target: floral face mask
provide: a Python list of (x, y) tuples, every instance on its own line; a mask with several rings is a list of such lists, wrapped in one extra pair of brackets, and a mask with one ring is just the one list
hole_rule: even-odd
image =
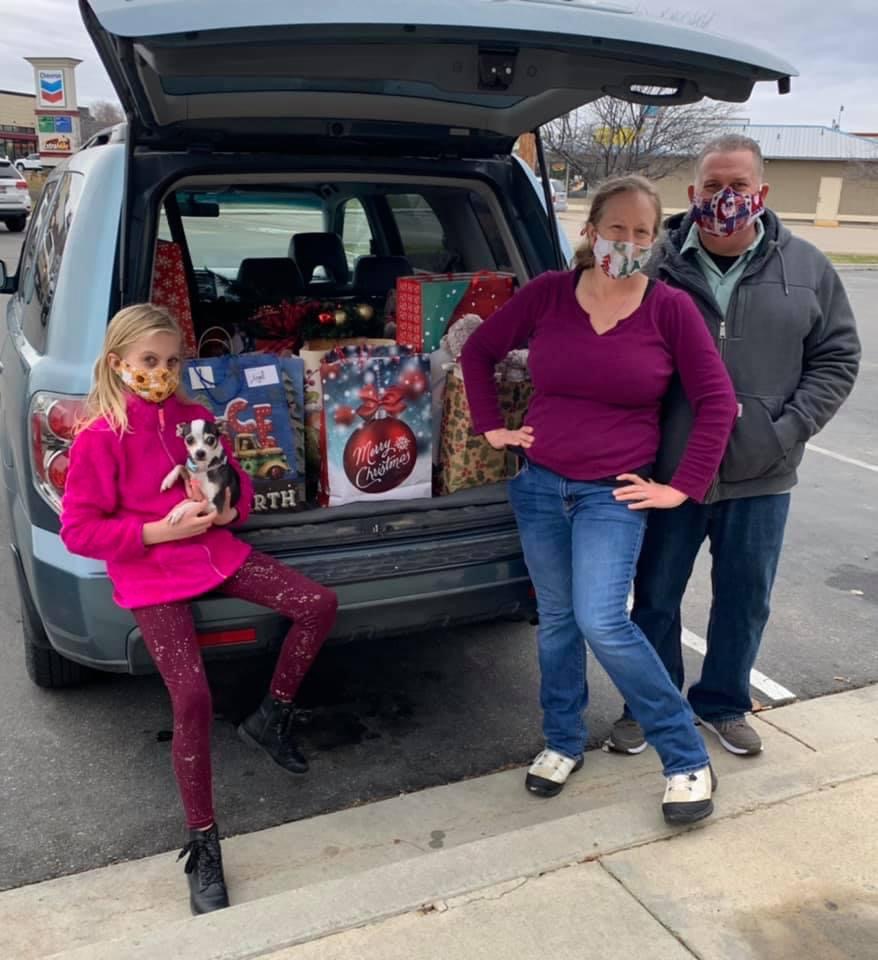
[(739, 193), (729, 186), (715, 193), (712, 197), (705, 199), (696, 199), (693, 204), (693, 219), (706, 234), (719, 237), (727, 237), (747, 228), (757, 220), (764, 213), (764, 201), (761, 193), (747, 194)]
[(648, 262), (652, 253), (652, 245), (642, 246), (630, 241), (611, 241), (604, 238), (600, 234), (596, 234), (593, 249), (596, 265), (609, 277), (613, 279), (622, 279), (633, 275), (643, 270)]
[(123, 382), (133, 393), (150, 402), (161, 403), (168, 399), (176, 390), (179, 384), (179, 377), (177, 373), (166, 368), (154, 368), (150, 369), (134, 366), (125, 361), (121, 361), (120, 367), (117, 372)]

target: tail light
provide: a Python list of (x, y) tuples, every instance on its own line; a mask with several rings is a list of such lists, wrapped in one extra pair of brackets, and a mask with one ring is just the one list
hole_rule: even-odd
[(76, 425), (84, 410), (83, 399), (38, 392), (33, 398), (30, 409), (31, 461), (33, 480), (37, 491), (54, 510), (59, 513), (69, 465), (69, 449), (73, 441)]
[(16, 181), (15, 186), (16, 188), (21, 189), (27, 190), (28, 186), (27, 181), (23, 179)]

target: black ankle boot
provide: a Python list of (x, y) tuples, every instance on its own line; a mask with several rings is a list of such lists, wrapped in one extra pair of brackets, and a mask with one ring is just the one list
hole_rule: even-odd
[(279, 765), (291, 773), (304, 774), (309, 768), (307, 760), (300, 751), (292, 737), (291, 730), (294, 717), (292, 704), (282, 702), (273, 698), (269, 695), (263, 701), (259, 708), (239, 725), (238, 732), (243, 741), (252, 746), (263, 750)]
[(190, 905), (192, 913), (196, 915), (215, 911), (229, 906), (228, 895), (224, 879), (221, 850), (217, 826), (215, 824), (207, 830), (190, 830), (188, 842), (178, 856), (178, 861), (188, 853), (185, 869), (190, 889)]

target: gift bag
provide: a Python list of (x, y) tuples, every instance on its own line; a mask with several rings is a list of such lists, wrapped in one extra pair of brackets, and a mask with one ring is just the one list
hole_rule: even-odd
[(209, 409), (224, 426), (237, 460), (254, 481), (254, 512), (268, 513), (297, 509), (302, 505), (304, 497), (304, 465), (298, 457), (282, 367), (276, 358), (262, 355), (229, 355), (188, 361), (185, 371), (186, 383), (194, 399)]
[(198, 355), (189, 292), (186, 279), (181, 246), (177, 243), (159, 239), (156, 243), (150, 298), (151, 302), (168, 310), (179, 325), (183, 336), (184, 355), (188, 358)]
[(300, 357), (279, 357), (278, 361), (282, 369), (283, 379), (295, 446), (295, 462), (299, 468), (299, 472), (306, 475), (300, 479), (307, 481), (305, 451), (305, 420), (306, 416), (304, 390), (304, 360)]
[[(449, 371), (446, 382), (441, 433), (441, 467), (439, 493), (445, 495), (462, 489), (499, 482), (512, 474), (510, 456), (507, 450), (495, 450), (482, 435), (473, 435), (470, 410), (459, 369), (456, 365)], [(523, 422), (532, 391), (531, 381), (522, 377), (500, 379), (497, 385), (499, 407), (503, 414), (507, 429), (519, 429)]]
[(349, 502), (430, 497), (432, 492), (430, 370), (429, 357), (396, 348), (344, 348), (328, 353), (321, 368), (323, 395), (321, 443), (322, 463), (320, 501), (323, 506), (335, 506)]
[(455, 320), (467, 313), (474, 313), (485, 319), (512, 297), (515, 280), (514, 274), (484, 271), (479, 273), (433, 274), (404, 277), (397, 279), (396, 314), (396, 339), (399, 344), (409, 346), (420, 352), (430, 353), (438, 348), (441, 337)]

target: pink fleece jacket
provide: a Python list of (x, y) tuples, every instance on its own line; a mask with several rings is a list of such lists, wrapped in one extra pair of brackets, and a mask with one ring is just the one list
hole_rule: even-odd
[[(187, 461), (186, 446), (176, 433), (177, 424), (195, 419), (214, 420), (212, 414), (200, 405), (184, 403), (174, 396), (159, 406), (131, 394), (128, 401), (129, 431), (119, 436), (103, 418), (79, 433), (72, 446), (61, 516), (61, 539), (70, 552), (105, 561), (114, 588), (114, 600), (123, 608), (134, 608), (195, 598), (211, 590), (238, 571), (252, 549), (226, 529), (215, 525), (199, 536), (147, 546), (143, 542), (143, 524), (164, 518), (186, 495), (182, 482), (162, 493), (159, 487), (172, 467)], [(222, 438), (230, 461), (241, 478), (241, 499), (237, 505), (241, 522), (249, 515), (253, 490), (251, 481), (233, 457), (226, 438)]]

